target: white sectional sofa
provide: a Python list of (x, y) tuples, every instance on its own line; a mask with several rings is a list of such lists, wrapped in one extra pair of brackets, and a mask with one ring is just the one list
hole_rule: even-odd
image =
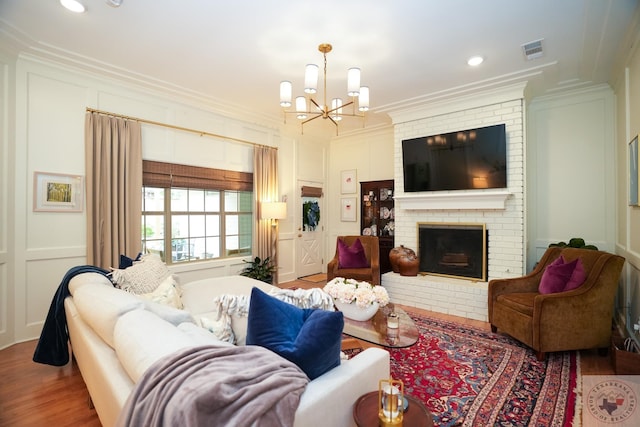
[[(232, 345), (220, 341), (207, 330), (199, 326), (196, 319), (213, 311), (213, 301), (216, 296), (226, 294), (249, 295), (254, 285), (267, 293), (273, 286), (241, 276), (234, 276), (206, 279), (181, 285), (183, 310), (147, 301), (114, 287), (107, 277), (96, 273), (82, 273), (72, 278), (69, 284), (70, 297), (66, 298), (64, 305), (72, 351), (87, 387), (101, 423), (105, 426), (113, 426), (136, 382), (150, 365), (162, 357), (185, 347), (207, 344)], [(353, 426), (352, 409), (357, 398), (364, 393), (377, 389), (379, 379), (389, 378), (389, 352), (372, 347), (310, 382), (302, 395), (295, 417), (295, 426), (303, 427), (324, 426)], [(240, 346), (246, 336), (246, 319), (233, 318), (232, 327)]]

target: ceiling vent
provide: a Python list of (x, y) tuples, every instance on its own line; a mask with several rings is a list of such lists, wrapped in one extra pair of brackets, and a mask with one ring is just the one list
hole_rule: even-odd
[(543, 56), (543, 48), (542, 43), (543, 39), (533, 41), (522, 45), (524, 55), (527, 60), (531, 60)]

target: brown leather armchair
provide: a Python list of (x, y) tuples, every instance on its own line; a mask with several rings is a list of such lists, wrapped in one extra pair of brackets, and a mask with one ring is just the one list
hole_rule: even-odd
[(366, 258), (370, 267), (364, 268), (340, 268), (338, 260), (338, 243), (336, 240), (336, 250), (334, 258), (328, 263), (327, 276), (328, 281), (336, 277), (340, 277), (349, 278), (361, 281), (366, 281), (374, 285), (381, 285), (380, 273), (379, 246), (378, 237), (374, 236), (338, 236), (338, 238), (350, 247), (359, 238), (364, 248)]
[[(546, 352), (551, 352), (597, 348), (606, 350), (610, 344), (614, 303), (618, 282), (625, 259), (620, 256), (605, 252), (585, 249), (552, 247), (548, 249), (531, 273), (523, 277), (491, 280), (488, 286), (488, 299), (489, 321), (493, 332), (499, 330), (515, 338), (535, 350), (539, 360), (544, 360)], [(579, 257), (583, 263), (586, 279), (581, 286), (574, 290), (549, 294), (539, 294), (538, 287), (546, 266), (560, 256), (563, 256), (566, 263), (572, 261)]]

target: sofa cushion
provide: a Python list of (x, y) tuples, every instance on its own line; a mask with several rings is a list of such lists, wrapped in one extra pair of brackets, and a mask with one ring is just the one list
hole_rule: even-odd
[(356, 239), (353, 244), (349, 246), (339, 238), (337, 241), (339, 268), (365, 268), (369, 267), (364, 248), (360, 240), (361, 239)]
[(155, 302), (173, 307), (181, 310), (183, 306), (180, 295), (180, 289), (175, 280), (174, 276), (170, 275), (153, 291), (149, 293), (142, 293), (136, 294), (140, 297)]
[(133, 381), (137, 382), (148, 367), (159, 359), (183, 348), (195, 345), (194, 340), (175, 326), (148, 311), (140, 309), (123, 314), (117, 321), (114, 328), (114, 348), (122, 365)]
[(211, 333), (203, 328), (196, 325), (196, 324), (188, 322), (178, 324), (177, 328), (183, 332), (191, 338), (195, 345), (209, 345), (213, 344), (219, 346), (233, 346), (233, 344), (219, 340), (216, 336)]
[(157, 254), (146, 254), (141, 257), (139, 261), (134, 261), (132, 266), (125, 269), (113, 269), (112, 276), (117, 287), (131, 293), (139, 294), (152, 292), (171, 274), (166, 265)]
[(534, 301), (536, 296), (540, 294), (534, 292), (532, 293), (518, 293), (504, 294), (499, 296), (496, 300), (499, 303), (512, 309), (516, 311), (524, 314), (531, 317), (533, 314)]
[(569, 280), (564, 287), (563, 291), (568, 291), (579, 288), (585, 281), (586, 279), (586, 274), (584, 266), (581, 258), (577, 258), (575, 268)]
[(182, 309), (178, 309), (169, 305), (157, 303), (150, 300), (143, 300), (144, 304), (144, 309), (153, 313), (164, 320), (174, 325), (178, 325), (185, 322), (195, 323), (193, 316), (188, 312)]
[(569, 281), (570, 280), (577, 263), (577, 259), (567, 263), (565, 263), (564, 258), (561, 256), (546, 266), (539, 284), (539, 292), (542, 294), (548, 294), (562, 292)]
[(90, 272), (86, 273), (80, 274), (74, 276), (69, 282), (68, 288), (71, 295), (74, 295), (76, 290), (81, 287), (87, 284), (98, 284), (113, 288), (114, 286), (113, 282), (107, 277), (99, 273)]
[(258, 289), (252, 289), (246, 343), (250, 345), (258, 345), (269, 349), (299, 366), (308, 376), (312, 380), (339, 365), (342, 333), (344, 322), (342, 313), (337, 311), (330, 311), (315, 309), (301, 309), (270, 296)]
[(182, 294), (181, 297), (184, 308), (192, 314), (196, 315), (213, 312), (214, 308), (212, 304), (216, 297), (225, 294), (250, 296), (253, 287), (257, 287), (263, 291), (268, 292), (276, 287), (266, 283), (247, 277), (239, 275), (235, 276), (215, 277), (188, 282), (181, 285)]
[(86, 283), (74, 290), (73, 296), (76, 307), (83, 319), (109, 346), (114, 347), (114, 342), (113, 333), (114, 327), (119, 317), (132, 310), (144, 308), (145, 302), (133, 295), (111, 286), (106, 286), (101, 283)]

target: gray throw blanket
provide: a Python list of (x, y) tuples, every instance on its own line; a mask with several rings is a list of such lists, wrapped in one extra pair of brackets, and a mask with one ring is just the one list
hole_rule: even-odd
[(180, 350), (154, 363), (142, 376), (129, 397), (119, 417), (118, 426), (265, 426), (292, 426), (300, 398), (309, 380), (302, 370), (292, 363), (267, 349), (256, 346), (221, 347), (211, 346), (200, 346)]

